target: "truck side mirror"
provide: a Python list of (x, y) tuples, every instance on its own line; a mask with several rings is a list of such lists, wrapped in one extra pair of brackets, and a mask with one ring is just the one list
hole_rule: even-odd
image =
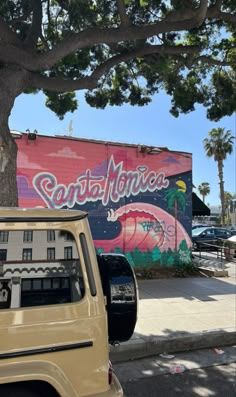
[(109, 343), (122, 342), (129, 340), (133, 334), (137, 318), (138, 297), (137, 284), (134, 272), (130, 264), (125, 256), (121, 254), (99, 254), (97, 257), (102, 283), (104, 295), (106, 296), (107, 302), (108, 328)]

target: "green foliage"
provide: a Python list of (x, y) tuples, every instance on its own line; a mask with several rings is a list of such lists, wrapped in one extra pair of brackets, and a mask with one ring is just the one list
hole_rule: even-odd
[(232, 153), (233, 149), (233, 143), (234, 137), (229, 130), (227, 131), (226, 132), (224, 128), (214, 128), (208, 133), (209, 137), (204, 139), (203, 141), (204, 145), (204, 148), (208, 157), (213, 157), (215, 161), (222, 161), (226, 159), (227, 155)]
[(74, 112), (77, 108), (77, 103), (76, 96), (74, 92), (63, 93), (45, 92), (47, 95), (46, 106), (56, 113), (58, 115), (59, 119), (63, 119), (65, 114), (69, 111)]
[(198, 190), (200, 194), (201, 194), (203, 198), (203, 202), (205, 202), (205, 198), (210, 192), (210, 186), (208, 182), (203, 182), (198, 186)]
[(176, 202), (177, 207), (178, 208), (184, 211), (185, 211), (185, 205), (186, 207), (185, 198), (185, 193), (180, 190), (176, 189), (170, 189), (166, 191), (165, 198), (167, 201), (168, 210), (173, 210)]
[(235, 112), (236, 94), (236, 82), (235, 73), (230, 73), (227, 71), (216, 71), (212, 76), (212, 81), (211, 79), (212, 87), (212, 91), (208, 95), (208, 99), (209, 105), (207, 113), (207, 116), (210, 120), (217, 121), (224, 116), (229, 116)]
[(183, 266), (179, 267), (177, 267), (175, 274), (176, 277), (181, 277), (183, 278), (189, 275), (191, 275), (195, 274), (199, 272), (198, 268), (191, 262), (192, 263), (184, 264)]
[(125, 254), (128, 260), (132, 267), (135, 267), (135, 264), (133, 260), (132, 256), (130, 252), (126, 252)]
[[(147, 275), (150, 269), (161, 266), (171, 268), (175, 266), (176, 264), (181, 267), (191, 263), (191, 249), (189, 249), (186, 240), (182, 240), (179, 245), (177, 253), (169, 248), (167, 251), (160, 252), (159, 247), (155, 247), (153, 251), (140, 251), (138, 247), (135, 248), (133, 252), (128, 251), (124, 252), (120, 247), (116, 247), (110, 252), (120, 253), (124, 253), (126, 256), (132, 267), (136, 268), (147, 269)], [(104, 249), (99, 248), (95, 250), (98, 253), (102, 253)]]
[(217, 163), (219, 179), (220, 193), (221, 206), (222, 216), (222, 223), (225, 224), (225, 197), (223, 175), (223, 163), (227, 156), (233, 152), (233, 142), (235, 138), (231, 133), (231, 131), (227, 131), (223, 128), (215, 128), (208, 132), (209, 137), (203, 140), (205, 152), (208, 157), (213, 157)]
[(97, 250), (96, 248), (96, 252), (99, 254), (104, 252), (102, 248), (98, 248)]
[(152, 252), (152, 258), (153, 262), (155, 262), (160, 261), (161, 255), (161, 253), (159, 247), (156, 246)]
[[(183, 27), (186, 20), (195, 20), (191, 16), (199, 5), (199, 1), (177, 0), (166, 1), (162, 0), (124, 0), (124, 13), (119, 13), (116, 0), (48, 0), (33, 2), (26, 0), (0, 0), (0, 15), (4, 23), (15, 33), (19, 42), (12, 45), (12, 51), (24, 48), (29, 52), (27, 56), (29, 60), (35, 60), (38, 55), (47, 55), (57, 48), (62, 50), (62, 57), (48, 67), (31, 68), (27, 66), (24, 71), (43, 77), (44, 81), (57, 79), (54, 87), (52, 83), (48, 89), (43, 85), (30, 86), (24, 87), (23, 92), (30, 93), (43, 89), (47, 97), (46, 105), (61, 118), (69, 111), (73, 112), (77, 108), (78, 104), (72, 90), (65, 85), (67, 81), (78, 82), (78, 89), (87, 89), (85, 96), (87, 103), (91, 106), (103, 109), (107, 106), (119, 106), (126, 103), (136, 106), (146, 106), (153, 96), (163, 89), (171, 96), (171, 114), (176, 117), (181, 113), (189, 113), (195, 109), (196, 103), (207, 107), (207, 118), (216, 121), (226, 115), (232, 115), (236, 109), (236, 63), (235, 0), (223, 0), (220, 17), (209, 17), (187, 28)], [(4, 60), (5, 51), (3, 44), (12, 42), (7, 33), (3, 40), (0, 36), (1, 46), (0, 51), (1, 67), (9, 68), (9, 62)], [(209, 0), (208, 5), (208, 16), (215, 4), (215, 0)], [(24, 68), (16, 56), (12, 65)], [(147, 30), (155, 25), (159, 26), (156, 32)], [(78, 43), (69, 50), (70, 43)], [(133, 29), (134, 33), (129, 38), (128, 33)], [(84, 85), (79, 83), (87, 81)], [(171, 25), (172, 18), (175, 22)], [(124, 33), (121, 37), (122, 28)]]

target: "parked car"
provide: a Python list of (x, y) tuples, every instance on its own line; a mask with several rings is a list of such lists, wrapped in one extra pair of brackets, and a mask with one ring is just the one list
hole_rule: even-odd
[(192, 238), (193, 250), (200, 249), (207, 249), (211, 248), (207, 246), (206, 243), (209, 244), (215, 245), (222, 239), (227, 239), (232, 236), (232, 232), (231, 231), (221, 227), (204, 227), (200, 228), (197, 228), (192, 230)]
[(192, 230), (196, 229), (197, 228), (208, 227), (208, 225), (204, 224), (193, 224), (192, 226)]
[(228, 225), (227, 230), (231, 231), (232, 235), (236, 235), (236, 226), (231, 226), (233, 225), (229, 226)]
[(224, 251), (225, 259), (230, 260), (236, 258), (236, 235), (232, 235), (232, 236), (224, 241)]

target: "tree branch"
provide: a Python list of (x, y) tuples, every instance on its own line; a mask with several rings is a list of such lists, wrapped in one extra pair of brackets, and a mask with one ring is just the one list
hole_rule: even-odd
[(31, 28), (30, 28), (25, 41), (26, 44), (32, 46), (36, 44), (37, 44), (38, 39), (42, 34), (41, 26), (42, 24), (42, 6), (41, 1), (36, 0), (32, 0), (30, 1), (31, 9), (33, 12), (33, 16)]
[(124, 26), (128, 26), (130, 25), (130, 21), (126, 13), (125, 4), (124, 5), (124, 0), (117, 0), (117, 7), (119, 15), (120, 15), (121, 23)]
[(219, 14), (218, 18), (223, 20), (223, 21), (232, 23), (236, 23), (236, 14), (232, 14), (223, 12), (219, 12)]
[(236, 21), (236, 14), (234, 14), (223, 12), (221, 10), (222, 5), (223, 1), (221, 0), (216, 0), (215, 5), (209, 8), (207, 12), (206, 17), (210, 19), (222, 19), (223, 21), (228, 22), (235, 23)]
[(104, 62), (103, 64), (99, 65), (91, 75), (77, 80), (69, 80), (58, 78), (54, 78), (44, 77), (35, 73), (31, 73), (29, 84), (30, 88), (31, 87), (42, 89), (55, 92), (63, 92), (86, 89), (92, 89), (96, 87), (100, 78), (113, 68), (115, 66), (123, 62), (126, 62), (132, 59), (140, 57), (141, 58), (151, 54), (168, 55), (188, 54), (195, 53), (200, 49), (196, 46), (175, 46), (171, 47), (146, 45), (140, 48), (123, 54), (117, 55)]
[(25, 69), (30, 71), (32, 67), (32, 65), (37, 64), (37, 55), (34, 55), (22, 46), (21, 42), (20, 45), (8, 44), (2, 43), (0, 40), (0, 62), (1, 62), (5, 64), (10, 64), (19, 66)]
[[(171, 32), (178, 32), (191, 29), (199, 25), (206, 13), (209, 18), (213, 18), (213, 14), (218, 13), (225, 18), (227, 14), (215, 9), (216, 5), (207, 11), (207, 0), (201, 0), (199, 8), (195, 10), (191, 9), (186, 9), (186, 13), (179, 16), (179, 11), (175, 11), (171, 13), (163, 20), (149, 25), (135, 26), (131, 25), (123, 27), (113, 28), (100, 28), (96, 27), (87, 29), (78, 33), (72, 33), (62, 40), (50, 50), (39, 54), (33, 54), (25, 49), (11, 45), (3, 46), (0, 40), (0, 61), (6, 63), (15, 64), (29, 71), (39, 71), (48, 70), (56, 64), (67, 55), (86, 47), (88, 48), (97, 44), (104, 44), (109, 45), (115, 43), (120, 43), (128, 41), (132, 41), (149, 38), (156, 35)], [(122, 5), (121, 0), (119, 2), (120, 8)], [(236, 16), (231, 15), (233, 20)]]
[(17, 44), (19, 45), (21, 44), (17, 36), (9, 27), (2, 17), (0, 15), (0, 44), (5, 43)]
[(26, 21), (30, 14), (31, 10), (31, 8), (29, 4), (28, 5), (26, 9), (25, 9), (23, 14), (19, 17), (12, 20), (11, 22), (13, 26), (17, 25), (19, 22), (23, 22)]
[(10, 51), (10, 47), (3, 52), (0, 45), (0, 61), (17, 64), (25, 68), (30, 71), (47, 70), (49, 69), (57, 63), (64, 57), (83, 48), (98, 44), (107, 44), (116, 43), (124, 41), (144, 39), (162, 33), (173, 31), (178, 31), (187, 30), (193, 27), (192, 23), (179, 21), (177, 22), (169, 22), (163, 21), (152, 25), (137, 27), (133, 26), (126, 29), (116, 28), (104, 28), (106, 29), (97, 28), (87, 29), (79, 33), (69, 35), (55, 46), (53, 49), (44, 53), (32, 56), (30, 53), (26, 53), (21, 56), (19, 55), (20, 49), (17, 49), (19, 57), (15, 57)]
[(219, 10), (220, 10), (223, 2), (223, 0), (216, 0), (215, 3), (214, 7)]
[(212, 65), (223, 66), (231, 66), (234, 64), (229, 62), (228, 62), (224, 60), (222, 61), (214, 59), (208, 56), (199, 56), (193, 60), (193, 63), (195, 63), (199, 61)]
[(179, 10), (172, 13), (173, 20), (169, 21), (168, 16), (162, 21), (150, 25), (136, 26), (130, 25), (123, 28), (122, 27), (116, 28), (90, 28), (76, 34), (72, 34), (65, 38), (50, 51), (39, 56), (38, 63), (38, 67), (33, 65), (31, 70), (33, 71), (38, 69), (45, 70), (53, 66), (65, 56), (78, 50), (89, 46), (102, 43), (107, 45), (124, 41), (145, 39), (161, 33), (166, 33), (176, 31), (182, 31), (191, 29), (198, 26), (201, 24), (207, 11), (207, 0), (201, 0), (199, 9), (193, 10), (188, 9), (187, 19), (183, 19), (182, 12), (179, 17)]
[(167, 22), (168, 21), (174, 22), (181, 21), (192, 21), (190, 22), (194, 24), (194, 28), (200, 26), (203, 22), (206, 16), (208, 4), (208, 0), (200, 0), (200, 5), (197, 9), (189, 8), (186, 7), (185, 9), (181, 8), (180, 10), (171, 11), (166, 17)]

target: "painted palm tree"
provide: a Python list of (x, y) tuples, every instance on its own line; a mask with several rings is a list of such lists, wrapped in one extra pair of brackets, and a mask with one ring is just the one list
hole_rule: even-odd
[(225, 214), (224, 193), (224, 186), (223, 171), (224, 161), (227, 157), (227, 155), (232, 153), (233, 149), (233, 141), (234, 137), (228, 129), (226, 132), (224, 128), (215, 128), (208, 132), (209, 137), (203, 140), (205, 152), (208, 157), (213, 157), (217, 164), (220, 189), (220, 195), (222, 214), (222, 223), (225, 224)]
[(182, 181), (177, 181), (176, 184), (178, 187), (178, 189), (171, 189), (167, 190), (165, 197), (166, 201), (167, 199), (167, 204), (168, 210), (174, 210), (175, 226), (175, 251), (177, 254), (177, 227), (178, 209), (185, 210), (185, 200), (186, 184)]
[(198, 186), (198, 190), (201, 195), (203, 199), (204, 204), (205, 202), (205, 198), (210, 192), (210, 186), (208, 182), (203, 182)]

